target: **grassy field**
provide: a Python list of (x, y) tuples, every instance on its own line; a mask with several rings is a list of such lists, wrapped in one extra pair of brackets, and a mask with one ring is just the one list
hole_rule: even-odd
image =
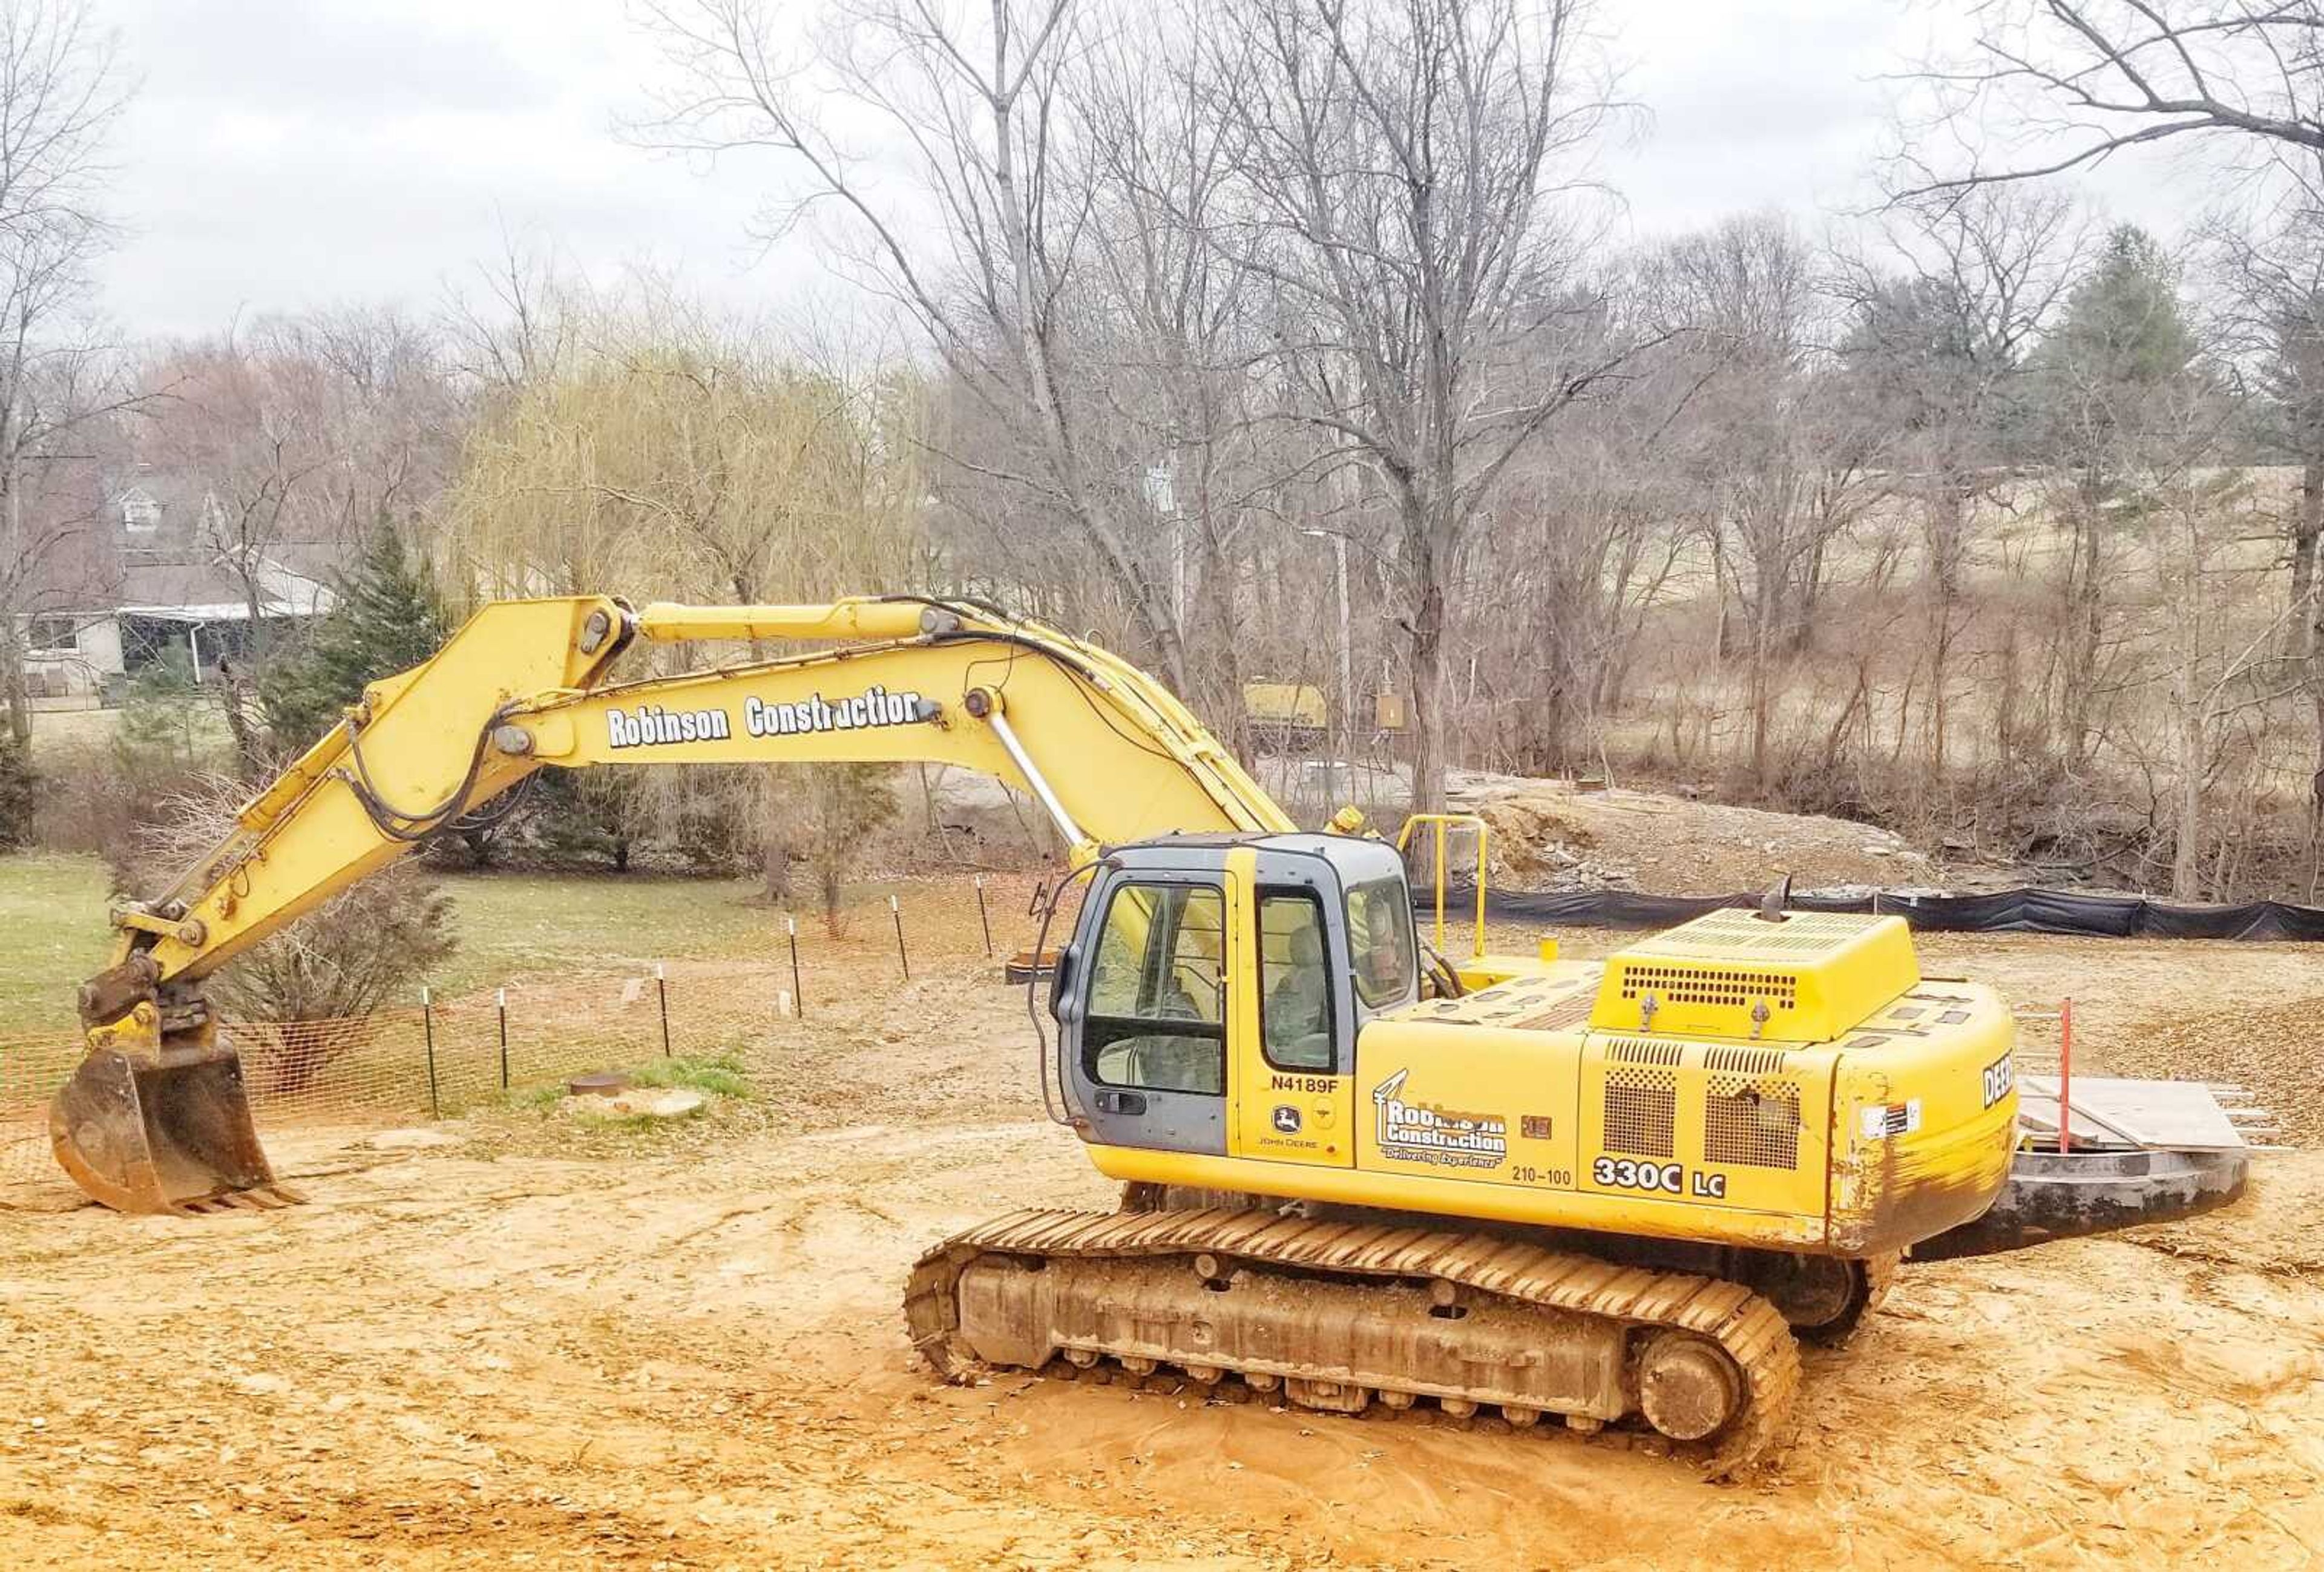
[[(761, 902), (756, 883), (649, 874), (493, 873), (445, 874), (460, 948), (429, 981), (443, 996), (453, 997), (527, 972), (643, 968), (657, 960), (772, 959), (781, 919)], [(106, 873), (96, 857), (30, 854), (0, 857), (0, 1037), (72, 1027), (76, 988), (106, 957)], [(887, 884), (851, 886), (849, 902), (883, 920)]]
[(38, 854), (0, 856), (0, 1036), (72, 1026), (77, 985), (105, 962), (108, 942), (105, 913), (108, 883), (103, 865), (95, 858)]
[(638, 874), (463, 873), (446, 875), (443, 883), (453, 898), (459, 948), (433, 981), (446, 994), (456, 994), (521, 972), (568, 968), (619, 968), (649, 964), (656, 959), (766, 957), (770, 929), (779, 922), (763, 905), (748, 904), (760, 890), (752, 882)]
[(91, 744), (109, 743), (115, 735), (120, 711), (97, 708), (81, 709), (35, 709), (33, 713), (33, 732), (35, 751), (45, 744)]

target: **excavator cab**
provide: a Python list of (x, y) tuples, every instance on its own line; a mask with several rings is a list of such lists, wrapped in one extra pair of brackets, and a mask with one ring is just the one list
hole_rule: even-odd
[(1116, 848), (1105, 856), (1061, 959), (1051, 1001), (1059, 1029), (1056, 1070), (1077, 1130), (1096, 1146), (1224, 1157), (1261, 1145), (1280, 1147), (1291, 1161), (1349, 1159), (1356, 1032), (1373, 1016), (1408, 1006), (1418, 997), (1417, 949), (1411, 904), (1398, 854), (1383, 843), (1333, 835), (1188, 836)]

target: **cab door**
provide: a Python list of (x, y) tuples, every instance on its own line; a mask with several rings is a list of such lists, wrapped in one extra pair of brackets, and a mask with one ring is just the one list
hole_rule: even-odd
[(1230, 917), (1239, 896), (1231, 875), (1160, 867), (1112, 874), (1093, 891), (1069, 970), (1061, 966), (1060, 1028), (1065, 1075), (1087, 1138), (1104, 1145), (1215, 1155), (1227, 1151), (1228, 1020), (1231, 1006)]
[(1354, 1149), (1353, 1010), (1349, 987), (1351, 977), (1337, 880), (1324, 859), (1301, 854), (1244, 847), (1229, 857), (1228, 956), (1231, 978), (1227, 1042), (1231, 1075), (1230, 1149), (1234, 1156), (1313, 1166), (1352, 1167)]

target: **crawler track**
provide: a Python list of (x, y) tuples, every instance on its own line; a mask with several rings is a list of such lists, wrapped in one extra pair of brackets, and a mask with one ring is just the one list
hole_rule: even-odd
[[(1674, 1435), (1685, 1430), (1690, 1398), (1715, 1388), (1718, 1423), (1673, 1447), (1716, 1477), (1737, 1473), (1762, 1454), (1784, 1429), (1800, 1381), (1798, 1347), (1781, 1314), (1749, 1289), (1720, 1279), (1626, 1266), (1504, 1239), (1424, 1228), (1314, 1220), (1242, 1209), (1105, 1213), (1030, 1209), (1001, 1217), (948, 1239), (922, 1256), (908, 1282), (904, 1310), (915, 1345), (942, 1376), (965, 1381), (988, 1365), (1038, 1368), (1060, 1353), (1078, 1364), (1107, 1356), (1139, 1372), (1171, 1364), (1204, 1381), (1233, 1370), (1264, 1390), (1280, 1380), (1294, 1402), (1359, 1412), (1373, 1392), (1394, 1408), (1426, 1396), (1458, 1414), (1491, 1403), (1520, 1425), (1555, 1410), (1579, 1429), (1647, 1416)], [(1285, 1346), (1286, 1327), (1315, 1339), (1305, 1348)]]

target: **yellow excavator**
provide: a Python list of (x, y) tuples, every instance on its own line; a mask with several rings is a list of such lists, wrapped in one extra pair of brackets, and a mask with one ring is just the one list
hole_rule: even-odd
[[(1047, 1107), (1125, 1192), (1120, 1211), (1022, 1210), (943, 1241), (918, 1261), (905, 1290), (908, 1335), (936, 1372), (958, 1380), (984, 1368), (1173, 1370), (1203, 1383), (1232, 1379), (1318, 1410), (1411, 1407), (1648, 1431), (1722, 1474), (1755, 1457), (1782, 1427), (1800, 1374), (1796, 1336), (1840, 1338), (1877, 1299), (1901, 1251), (1982, 1214), (2009, 1176), (2015, 1118), (2010, 1013), (1988, 988), (1923, 976), (1898, 919), (1721, 911), (1591, 963), (1481, 954), (1452, 962), (1422, 945), (1398, 850), (1363, 833), (1302, 833), (1175, 697), (1136, 668), (1086, 642), (970, 600), (887, 596), (808, 606), (688, 607), (587, 596), (487, 605), (424, 665), (372, 685), (344, 721), (242, 808), (234, 831), (161, 897), (116, 910), (117, 955), (81, 992), (89, 1054), (51, 1108), (56, 1154), (88, 1194), (123, 1211), (189, 1213), (288, 1204), (254, 1132), (238, 1063), (202, 997), (201, 979), (295, 918), (545, 769), (695, 762), (934, 761), (981, 769), (1036, 799), (1069, 846), (1081, 900), (1056, 954), (1038, 1069)], [(617, 681), (614, 661), (634, 642), (710, 641), (753, 652), (706, 670)], [(817, 647), (765, 659), (777, 640)]]

